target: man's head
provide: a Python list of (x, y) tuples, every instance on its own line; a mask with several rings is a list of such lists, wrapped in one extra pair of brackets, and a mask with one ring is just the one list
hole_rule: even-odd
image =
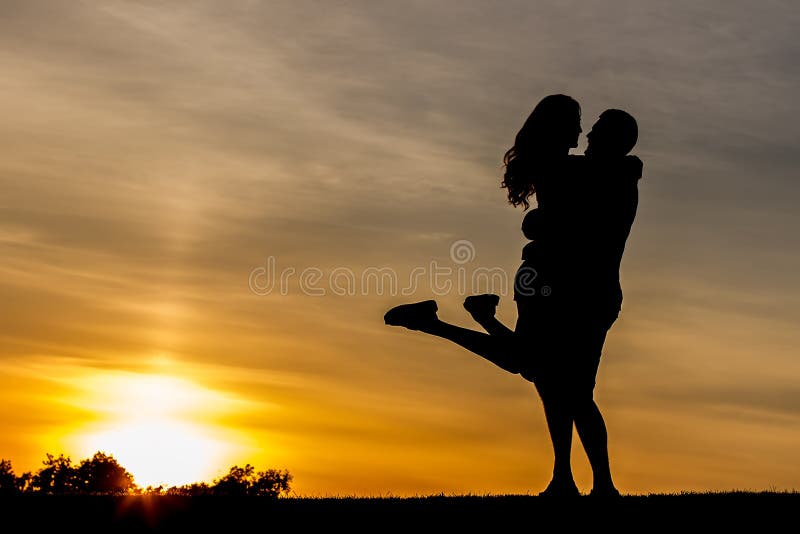
[(638, 136), (638, 127), (636, 121), (631, 115), (624, 111), (616, 109), (608, 109), (601, 114), (598, 120), (587, 135), (588, 146), (584, 153), (588, 156), (603, 157), (621, 157), (627, 155), (636, 144)]

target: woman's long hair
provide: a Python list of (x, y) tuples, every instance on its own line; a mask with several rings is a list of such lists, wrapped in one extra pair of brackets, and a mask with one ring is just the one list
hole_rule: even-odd
[(527, 211), (530, 205), (528, 199), (536, 193), (538, 177), (545, 172), (551, 162), (568, 154), (570, 148), (574, 146), (574, 140), (580, 131), (580, 107), (577, 101), (567, 95), (556, 94), (547, 96), (538, 103), (516, 136), (514, 145), (505, 154), (503, 160), (505, 171), (501, 186), (507, 190), (508, 201), (516, 207), (522, 204)]

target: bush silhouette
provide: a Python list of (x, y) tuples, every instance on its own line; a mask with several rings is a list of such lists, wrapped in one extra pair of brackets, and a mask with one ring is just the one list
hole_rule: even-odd
[(187, 485), (170, 487), (163, 491), (163, 494), (181, 496), (190, 496), (188, 497), (199, 496), (212, 495), (212, 488), (206, 483), (193, 483)]

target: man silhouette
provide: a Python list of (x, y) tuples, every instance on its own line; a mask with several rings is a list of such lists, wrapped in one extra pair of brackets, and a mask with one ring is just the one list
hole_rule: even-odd
[(606, 335), (620, 312), (622, 300), (619, 272), (622, 255), (638, 206), (638, 180), (641, 176), (642, 162), (636, 157), (625, 157), (637, 142), (638, 128), (633, 117), (621, 110), (611, 109), (602, 113), (587, 135), (588, 144), (584, 158), (575, 157), (571, 177), (555, 183), (553, 187), (570, 188), (575, 194), (551, 193), (551, 198), (559, 198), (559, 203), (549, 203), (538, 218), (544, 220), (551, 247), (544, 253), (553, 255), (549, 275), (552, 303), (536, 329), (542, 336), (542, 348), (547, 351), (530, 372), (544, 403), (555, 454), (553, 479), (544, 494), (561, 495), (579, 494), (571, 473), (570, 456), (573, 420), (592, 467), (594, 480), (592, 496), (617, 496), (609, 465), (606, 427), (602, 415), (593, 398), (596, 376)]

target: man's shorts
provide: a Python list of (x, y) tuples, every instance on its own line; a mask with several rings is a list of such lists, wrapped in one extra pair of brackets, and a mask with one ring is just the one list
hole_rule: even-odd
[(532, 309), (525, 310), (523, 303), (517, 328), (526, 362), (522, 367), (521, 375), (534, 383), (542, 396), (563, 394), (592, 396), (606, 335), (619, 313), (585, 313), (585, 310), (564, 308), (554, 301), (551, 305), (540, 302)]

